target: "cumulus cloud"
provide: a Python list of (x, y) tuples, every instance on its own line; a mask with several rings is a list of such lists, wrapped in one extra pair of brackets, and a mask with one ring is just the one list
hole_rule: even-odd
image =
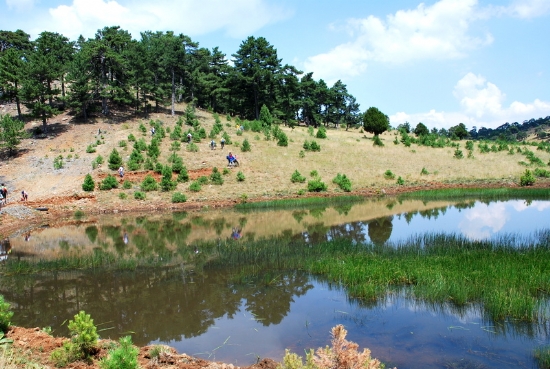
[(550, 115), (550, 103), (536, 99), (532, 102), (527, 103), (514, 101), (507, 106), (504, 104), (506, 96), (496, 85), (488, 81), (483, 76), (468, 73), (455, 85), (453, 93), (463, 109), (459, 112), (437, 112), (433, 110), (426, 113), (408, 114), (402, 111), (390, 116), (390, 122), (395, 126), (406, 121), (414, 125), (418, 122), (422, 122), (428, 126), (439, 128), (448, 128), (463, 122), (468, 128), (477, 127), (495, 128), (506, 122), (521, 122), (527, 117), (544, 117)]
[[(490, 44), (493, 40), (492, 35), (470, 36), (470, 25), (481, 17), (477, 5), (477, 0), (442, 0), (429, 7), (422, 3), (412, 10), (400, 10), (383, 19), (373, 16), (361, 19), (352, 19), (347, 22), (347, 30), (352, 38), (350, 42), (340, 45), (325, 53), (310, 57), (304, 63), (305, 69), (329, 81), (348, 76), (353, 76), (363, 72), (369, 61), (384, 63), (401, 63), (418, 60), (435, 59), (451, 59), (463, 57), (471, 50)], [(346, 59), (346, 63), (339, 62)]]
[(253, 33), (265, 25), (277, 22), (287, 18), (293, 14), (282, 6), (268, 4), (265, 0), (234, 0), (230, 2), (223, 0), (159, 0), (152, 2), (145, 0), (130, 1), (126, 0), (73, 0), (70, 5), (62, 5), (49, 9), (51, 19), (46, 19), (41, 27), (51, 29), (53, 24), (57, 31), (72, 39), (76, 39), (81, 33), (86, 37), (92, 37), (97, 30), (106, 26), (117, 25), (131, 33), (134, 38), (139, 38), (140, 32), (149, 30), (156, 31), (163, 31), (172, 30), (177, 33), (184, 33), (191, 37), (223, 29), (230, 37), (241, 38)]
[(546, 0), (514, 0), (511, 5), (502, 8), (502, 13), (520, 18), (533, 18), (545, 15), (550, 12), (550, 1)]
[(511, 216), (503, 203), (494, 203), (489, 205), (482, 204), (478, 204), (472, 209), (467, 210), (463, 219), (458, 226), (459, 228), (466, 237), (477, 240), (490, 238), (495, 233), (502, 229)]

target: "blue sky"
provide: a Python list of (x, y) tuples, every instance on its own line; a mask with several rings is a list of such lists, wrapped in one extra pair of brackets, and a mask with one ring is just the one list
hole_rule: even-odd
[(413, 127), (420, 121), (430, 127), (447, 128), (463, 122), (470, 130), (473, 126), (493, 128), (507, 122), (522, 122), (527, 119), (550, 116), (550, 0), (445, 0), (420, 2), (411, 0), (374, 1), (370, 0), (47, 0), (3, 0), (0, 4), (0, 29), (7, 30), (23, 29), (34, 39), (44, 30), (60, 33), (74, 41), (81, 33), (85, 38), (93, 37), (96, 31), (104, 26), (119, 25), (138, 40), (140, 31), (172, 31), (188, 35), (203, 47), (212, 48), (217, 46), (230, 58), (247, 36), (264, 37), (277, 49), (279, 58), (305, 72), (313, 72), (316, 79), (324, 79), (330, 87), (337, 79), (342, 80), (361, 105), (362, 112), (373, 105), (389, 116), (392, 126), (408, 121)]

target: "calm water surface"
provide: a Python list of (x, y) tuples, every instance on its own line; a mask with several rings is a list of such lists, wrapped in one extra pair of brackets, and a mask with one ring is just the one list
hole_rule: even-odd
[(490, 323), (483, 320), (479, 307), (460, 309), (447, 305), (428, 305), (406, 299), (404, 293), (395, 292), (376, 302), (367, 303), (347, 298), (345, 290), (318, 277), (296, 272), (265, 272), (254, 277), (243, 275), (233, 268), (213, 268), (197, 246), (200, 240), (235, 243), (276, 236), (283, 240), (295, 239), (316, 242), (343, 236), (358, 242), (398, 242), (425, 232), (458, 233), (472, 239), (489, 239), (512, 233), (528, 237), (534, 232), (549, 227), (550, 201), (518, 201), (453, 203), (383, 200), (342, 206), (284, 211), (239, 212), (235, 211), (161, 214), (133, 218), (122, 216), (98, 219), (88, 219), (58, 228), (42, 228), (11, 236), (12, 258), (55, 258), (68, 253), (84, 253), (96, 249), (116, 250), (120, 254), (145, 254), (174, 248), (195, 261), (135, 272), (65, 272), (45, 273), (38, 276), (2, 277), (0, 292), (14, 307), (14, 324), (30, 327), (51, 326), (55, 333), (66, 335), (66, 321), (83, 309), (93, 317), (102, 337), (117, 338), (131, 333), (134, 342), (140, 345), (164, 343), (191, 355), (243, 365), (254, 363), (259, 358), (270, 357), (280, 361), (286, 347), (302, 355), (304, 349), (324, 346), (330, 343), (329, 331), (335, 324), (344, 324), (348, 332), (348, 339), (372, 350), (374, 357), (400, 368), (536, 368), (531, 352), (537, 347), (550, 344), (550, 324), (523, 324), (516, 322)]

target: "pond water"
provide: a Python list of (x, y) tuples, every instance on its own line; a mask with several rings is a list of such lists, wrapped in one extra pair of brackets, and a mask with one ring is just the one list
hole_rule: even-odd
[(116, 338), (129, 334), (137, 345), (164, 343), (193, 356), (248, 366), (264, 356), (280, 360), (286, 347), (303, 356), (304, 349), (322, 347), (330, 343), (330, 328), (343, 323), (348, 331), (348, 339), (372, 350), (374, 357), (399, 368), (536, 368), (532, 353), (538, 346), (550, 344), (550, 327), (548, 323), (526, 324), (510, 321), (495, 324), (485, 321), (478, 306), (460, 309), (446, 304), (430, 305), (408, 299), (404, 291), (396, 291), (375, 302), (366, 303), (348, 298), (345, 290), (318, 277), (298, 272), (262, 272), (250, 277), (237, 268), (212, 266), (199, 246), (201, 240), (214, 240), (235, 245), (248, 240), (275, 237), (315, 242), (342, 237), (358, 242), (400, 242), (416, 234), (427, 232), (458, 233), (472, 239), (498, 238), (512, 233), (527, 237), (540, 230), (547, 229), (550, 216), (550, 201), (442, 202), (399, 201), (384, 199), (361, 203), (303, 209), (242, 212), (232, 210), (161, 214), (133, 217), (124, 215), (74, 220), (61, 227), (44, 227), (13, 235), (3, 249), (12, 248), (8, 258), (56, 258), (68, 254), (83, 254), (98, 249), (115, 250), (119, 255), (161, 253), (167, 249), (177, 249), (183, 260), (162, 267), (128, 272), (54, 272), (28, 276), (3, 276), (0, 291), (11, 304), (15, 313), (13, 324), (30, 327), (51, 326), (56, 334), (67, 335), (66, 322), (81, 309), (92, 315), (102, 337)]

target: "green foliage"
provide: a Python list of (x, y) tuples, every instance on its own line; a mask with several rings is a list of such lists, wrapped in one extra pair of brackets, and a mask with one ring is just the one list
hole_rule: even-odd
[(375, 135), (373, 138), (373, 146), (378, 146), (382, 147), (385, 146), (384, 144), (378, 135)]
[(420, 173), (422, 175), (428, 175), (429, 173), (425, 167), (423, 167)]
[(284, 132), (283, 131), (279, 131), (281, 132), (277, 135), (277, 146), (284, 146), (284, 147), (288, 146), (288, 138)]
[(178, 175), (177, 180), (179, 182), (185, 182), (189, 181), (189, 177), (188, 172), (185, 166), (182, 166)]
[(4, 300), (4, 299), (3, 295), (0, 295), (0, 332), (7, 332), (8, 328), (11, 324), (11, 319), (13, 315), (13, 313), (10, 309), (10, 304)]
[(230, 170), (226, 167), (224, 167), (222, 171), (222, 174), (225, 175), (229, 174), (230, 172)]
[(313, 177), (318, 177), (318, 175), (319, 175), (317, 170), (313, 170), (310, 172), (310, 176)]
[(122, 148), (126, 148), (127, 146), (127, 142), (125, 140), (121, 140), (120, 142), (119, 140), (118, 146)]
[(210, 175), (210, 180), (212, 184), (218, 185), (222, 185), (224, 182), (223, 178), (217, 167), (214, 167), (212, 172)]
[(147, 146), (146, 141), (142, 138), (139, 139), (139, 140), (134, 143), (133, 148), (141, 152), (143, 152), (147, 150)]
[(153, 160), (152, 162), (151, 158), (146, 158), (145, 162), (144, 163), (144, 169), (147, 170), (154, 170), (155, 166)]
[(145, 135), (147, 131), (147, 129), (143, 123), (140, 123), (139, 128), (139, 129), (142, 133), (143, 134)]
[(30, 136), (25, 129), (25, 125), (24, 121), (17, 119), (12, 118), (10, 115), (6, 114), (7, 115), (0, 115), (0, 147), (7, 149), (10, 155), (11, 155), (16, 151), (17, 147), (21, 142), (21, 140), (30, 137)]
[(125, 189), (129, 189), (132, 188), (132, 182), (128, 181), (130, 180), (126, 180), (123, 182), (123, 186), (121, 186)]
[(245, 177), (243, 173), (241, 172), (243, 171), (239, 171), (236, 176), (237, 181), (242, 182), (245, 180)]
[(140, 169), (141, 167), (141, 163), (135, 160), (130, 159), (127, 164), (128, 170), (132, 171), (136, 171)]
[(202, 185), (204, 185), (208, 183), (208, 177), (204, 176), (199, 176), (201, 177), (197, 178), (197, 182)]
[(54, 158), (54, 160), (53, 165), (55, 170), (59, 169), (62, 169), (64, 166), (63, 156), (61, 155), (59, 155)]
[(118, 187), (118, 182), (116, 178), (112, 175), (108, 174), (100, 184), (99, 186), (100, 190), (110, 190)]
[(324, 126), (320, 126), (318, 129), (316, 134), (316, 138), (323, 139), (327, 138), (326, 129)]
[(134, 191), (134, 199), (139, 200), (144, 200), (146, 199), (146, 195), (145, 193), (140, 191), (136, 191), (135, 193)]
[(534, 171), (534, 175), (537, 177), (550, 178), (550, 171), (548, 170), (543, 169), (539, 168), (536, 168)]
[(304, 158), (305, 156), (305, 152), (302, 150), (300, 150), (299, 154), (299, 158)]
[(162, 191), (171, 191), (175, 189), (177, 185), (177, 182), (172, 180), (172, 168), (167, 165), (163, 167), (162, 172), (162, 178), (160, 184)]
[(308, 133), (310, 136), (314, 136), (314, 130), (313, 126), (309, 126), (308, 129)]
[(340, 188), (341, 189), (346, 192), (350, 192), (351, 190), (351, 182), (348, 177), (344, 174), (342, 174), (342, 176), (339, 172), (336, 177), (333, 179), (333, 183), (337, 184)]
[(189, 190), (193, 192), (197, 192), (201, 191), (201, 185), (198, 181), (194, 181), (190, 184), (189, 189)]
[(310, 143), (308, 140), (306, 140), (303, 145), (303, 147), (306, 151), (310, 151), (317, 152), (321, 150), (321, 148), (319, 144), (315, 141), (313, 139)]
[(403, 177), (399, 176), (396, 182), (399, 185), (404, 185), (405, 183), (405, 181), (401, 178)]
[(191, 142), (191, 143), (187, 145), (187, 151), (192, 152), (198, 152), (199, 150), (198, 144), (197, 146), (194, 142)]
[(101, 164), (105, 163), (104, 162), (104, 158), (100, 155), (99, 155), (95, 158), (95, 162), (100, 165)]
[(523, 186), (532, 186), (535, 182), (535, 178), (532, 172), (528, 169), (526, 169), (524, 173), (520, 178), (520, 185)]
[(134, 142), (136, 141), (136, 137), (132, 134), (129, 134), (127, 138), (129, 142)]
[(467, 142), (466, 140), (465, 147), (466, 149), (471, 151), (472, 150), (474, 149), (474, 145), (473, 141), (469, 140)]
[(463, 152), (459, 149), (457, 148), (454, 153), (454, 158), (459, 159), (465, 158), (464, 157)]
[(142, 182), (140, 187), (142, 191), (148, 192), (158, 190), (158, 184), (154, 178), (150, 175), (147, 175)]
[(119, 193), (119, 198), (123, 200), (125, 200), (127, 198), (127, 194), (123, 192)]
[(186, 195), (180, 192), (174, 192), (172, 196), (172, 203), (180, 203), (188, 201)]
[(90, 192), (95, 190), (95, 183), (93, 180), (92, 176), (89, 174), (87, 174), (82, 185), (83, 192), (84, 191)]
[(262, 106), (260, 110), (259, 119), (262, 123), (263, 125), (267, 126), (271, 126), (273, 122), (273, 118), (267, 106), (264, 104)]
[(138, 355), (139, 351), (136, 347), (132, 345), (132, 341), (130, 336), (120, 338), (118, 347), (110, 351), (108, 356), (101, 359), (99, 365), (101, 369), (135, 369), (139, 368), (138, 361)]
[(236, 134), (238, 136), (242, 136), (243, 132), (241, 129), (237, 129)]
[(363, 115), (363, 126), (366, 132), (372, 133), (376, 136), (386, 131), (390, 128), (388, 116), (384, 114), (375, 107), (370, 107)]
[(291, 178), (291, 182), (294, 183), (305, 183), (306, 179), (306, 177), (301, 175), (298, 171), (299, 170), (295, 170), (292, 175)]
[(222, 135), (222, 137), (225, 141), (225, 145), (231, 145), (232, 143), (231, 139), (228, 133), (224, 131)]
[(384, 174), (384, 178), (390, 180), (395, 178), (395, 175), (392, 171), (388, 169), (389, 170), (386, 170)]
[(108, 164), (109, 169), (114, 170), (118, 170), (118, 169), (122, 164), (123, 163), (122, 158), (118, 152), (114, 147), (109, 157)]
[(96, 150), (95, 146), (90, 144), (91, 145), (88, 145), (86, 149), (86, 153), (95, 153), (96, 151)]
[(327, 189), (327, 185), (318, 178), (314, 178), (313, 180), (308, 181), (307, 188), (309, 192), (319, 192), (326, 191)]
[(160, 154), (159, 139), (155, 138), (154, 137), (151, 141), (150, 145), (147, 148), (147, 155), (153, 159), (155, 159), (156, 160), (158, 158)]
[(78, 351), (82, 353), (84, 358), (88, 357), (96, 346), (97, 341), (99, 337), (97, 333), (97, 329), (89, 314), (87, 314), (83, 311), (81, 311), (74, 316), (74, 320), (70, 320), (68, 326), (69, 330), (71, 333), (71, 341), (78, 349)]
[(241, 150), (244, 152), (248, 152), (251, 151), (251, 146), (248, 140), (249, 139), (245, 139), (242, 144), (241, 146)]
[(542, 369), (546, 369), (550, 368), (550, 345), (547, 345), (539, 347), (534, 351), (534, 357), (538, 365), (538, 368)]

